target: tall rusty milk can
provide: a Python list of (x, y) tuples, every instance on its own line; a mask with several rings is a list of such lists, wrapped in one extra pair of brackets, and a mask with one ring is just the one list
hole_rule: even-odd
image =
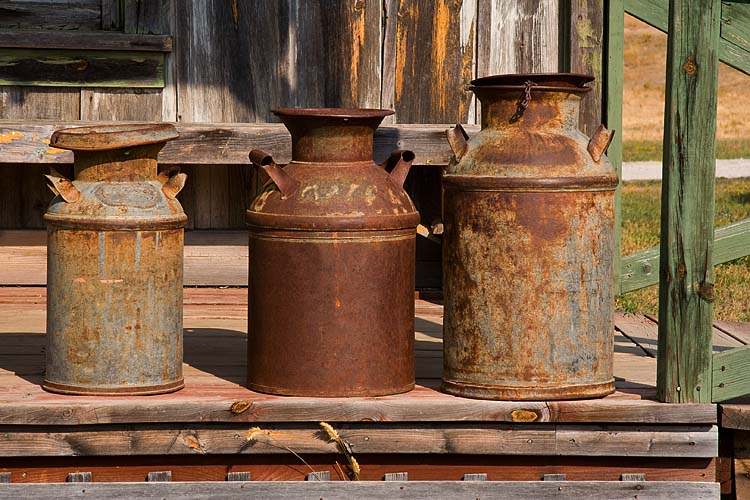
[(133, 124), (62, 129), (52, 135), (50, 146), (74, 151), (74, 180), (69, 180), (54, 172), (47, 176), (56, 195), (45, 214), (48, 230), (47, 335), (46, 370), (43, 388), (52, 392), (83, 395), (141, 395), (171, 392), (183, 388), (182, 359), (183, 229), (187, 218), (175, 196), (183, 187), (186, 175), (169, 170), (157, 174), (157, 155), (167, 141), (179, 136), (170, 124)]
[(614, 193), (618, 180), (611, 164), (604, 155), (613, 135), (601, 125), (591, 140), (578, 130), (579, 105), (593, 77), (570, 74), (523, 74), (494, 76), (473, 80), (471, 88), (481, 102), (481, 131), (470, 141), (460, 125), (447, 132), (455, 157), (444, 174), (444, 351), (443, 391), (470, 398), (506, 400), (550, 400), (598, 397), (613, 393)]
[(373, 396), (406, 392), (414, 387), (413, 331), (415, 262), (415, 235), (420, 216), (402, 186), (414, 156), (408, 151), (395, 152), (382, 168), (373, 161), (373, 134), (384, 117), (393, 113), (384, 109), (274, 109), (292, 135), (292, 162), (282, 168), (267, 154), (257, 149), (250, 153), (251, 163), (271, 176), (262, 193), (252, 202), (245, 215), (249, 231), (249, 289), (248, 388), (258, 391), (283, 395), (328, 397)]

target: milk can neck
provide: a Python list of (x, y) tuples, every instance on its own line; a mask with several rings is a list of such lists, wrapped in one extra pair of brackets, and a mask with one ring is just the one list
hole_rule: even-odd
[(373, 151), (373, 138), (374, 130), (366, 126), (350, 126), (346, 127), (322, 126), (304, 130), (296, 130), (292, 132), (292, 160), (301, 162), (324, 163), (335, 163), (372, 161)]
[(348, 163), (371, 162), (373, 155), (373, 138), (375, 131), (383, 118), (392, 112), (385, 110), (378, 110), (318, 108), (320, 109), (286, 109), (273, 111), (278, 115), (292, 136), (292, 160), (299, 162), (343, 164)]
[(536, 91), (532, 89), (530, 93), (504, 90), (484, 89), (475, 91), (481, 103), (482, 114), (481, 119), (482, 128), (490, 128), (503, 129), (511, 127), (525, 127), (537, 129), (558, 130), (578, 130), (580, 103), (581, 99), (580, 95), (563, 91)]
[(74, 178), (81, 181), (94, 182), (139, 182), (157, 179), (157, 156), (164, 143), (159, 143), (118, 149), (99, 151), (74, 151)]

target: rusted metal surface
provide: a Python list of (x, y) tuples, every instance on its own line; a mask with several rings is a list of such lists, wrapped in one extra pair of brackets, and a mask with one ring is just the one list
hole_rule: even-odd
[(187, 219), (176, 197), (187, 177), (174, 170), (157, 174), (157, 154), (167, 140), (177, 137), (175, 127), (165, 124), (90, 127), (61, 130), (52, 135), (51, 143), (56, 147), (75, 151), (74, 180), (66, 180), (53, 171), (48, 177), (51, 189), (58, 194), (52, 201), (45, 216), (48, 227), (48, 276), (46, 369), (43, 387), (52, 392), (87, 395), (154, 394), (174, 391), (183, 387), (182, 358), (183, 228)]
[(292, 134), (293, 161), (281, 169), (265, 152), (254, 150), (249, 158), (272, 178), (247, 211), (250, 262), (248, 358), (248, 387), (257, 391), (286, 395), (332, 397), (385, 395), (406, 392), (414, 387), (413, 337), (415, 252), (415, 230), (420, 218), (402, 185), (414, 155), (403, 151), (387, 162), (390, 172), (372, 161), (373, 134), (383, 117), (393, 112), (385, 110), (343, 109), (283, 109), (275, 111)]
[(597, 397), (613, 392), (613, 333), (614, 271), (613, 266), (614, 190), (619, 180), (604, 154), (610, 133), (603, 129), (592, 142), (593, 153), (587, 151), (589, 140), (578, 129), (579, 105), (591, 78), (581, 75), (524, 75), (492, 76), (474, 81), (472, 89), (482, 103), (482, 131), (468, 142), (460, 129), (449, 132), (448, 139), (458, 158), (449, 165), (442, 180), (445, 189), (444, 226), (444, 360), (443, 389), (449, 393), (471, 398), (529, 400), (545, 400)]

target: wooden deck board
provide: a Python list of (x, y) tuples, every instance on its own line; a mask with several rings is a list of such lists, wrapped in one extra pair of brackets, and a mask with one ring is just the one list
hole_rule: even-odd
[[(53, 425), (192, 422), (316, 422), (322, 420), (338, 422), (375, 421), (463, 422), (474, 421), (512, 422), (531, 416), (537, 422), (580, 423), (716, 424), (716, 406), (711, 404), (691, 405), (661, 404), (653, 400), (655, 376), (655, 360), (624, 335), (616, 335), (615, 369), (618, 391), (613, 395), (597, 400), (533, 402), (487, 401), (458, 398), (438, 392), (441, 372), (442, 305), (417, 299), (415, 324), (418, 388), (406, 394), (376, 398), (325, 399), (276, 397), (253, 392), (241, 386), (245, 375), (246, 289), (185, 288), (185, 366), (186, 388), (176, 393), (158, 396), (109, 398), (99, 397), (67, 397), (44, 392), (38, 385), (42, 376), (45, 320), (45, 293), (43, 288), (2, 287), (0, 294), (0, 425)], [(248, 411), (235, 416), (229, 409), (237, 400), (253, 403)]]

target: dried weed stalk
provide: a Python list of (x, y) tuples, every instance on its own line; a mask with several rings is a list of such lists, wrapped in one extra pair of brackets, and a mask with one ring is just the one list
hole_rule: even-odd
[(359, 480), (360, 472), (360, 467), (356, 459), (352, 453), (351, 447), (338, 433), (331, 425), (325, 422), (320, 422), (320, 426), (329, 437), (329, 441), (335, 442), (340, 451), (347, 459), (351, 473), (350, 473), (351, 480)]

